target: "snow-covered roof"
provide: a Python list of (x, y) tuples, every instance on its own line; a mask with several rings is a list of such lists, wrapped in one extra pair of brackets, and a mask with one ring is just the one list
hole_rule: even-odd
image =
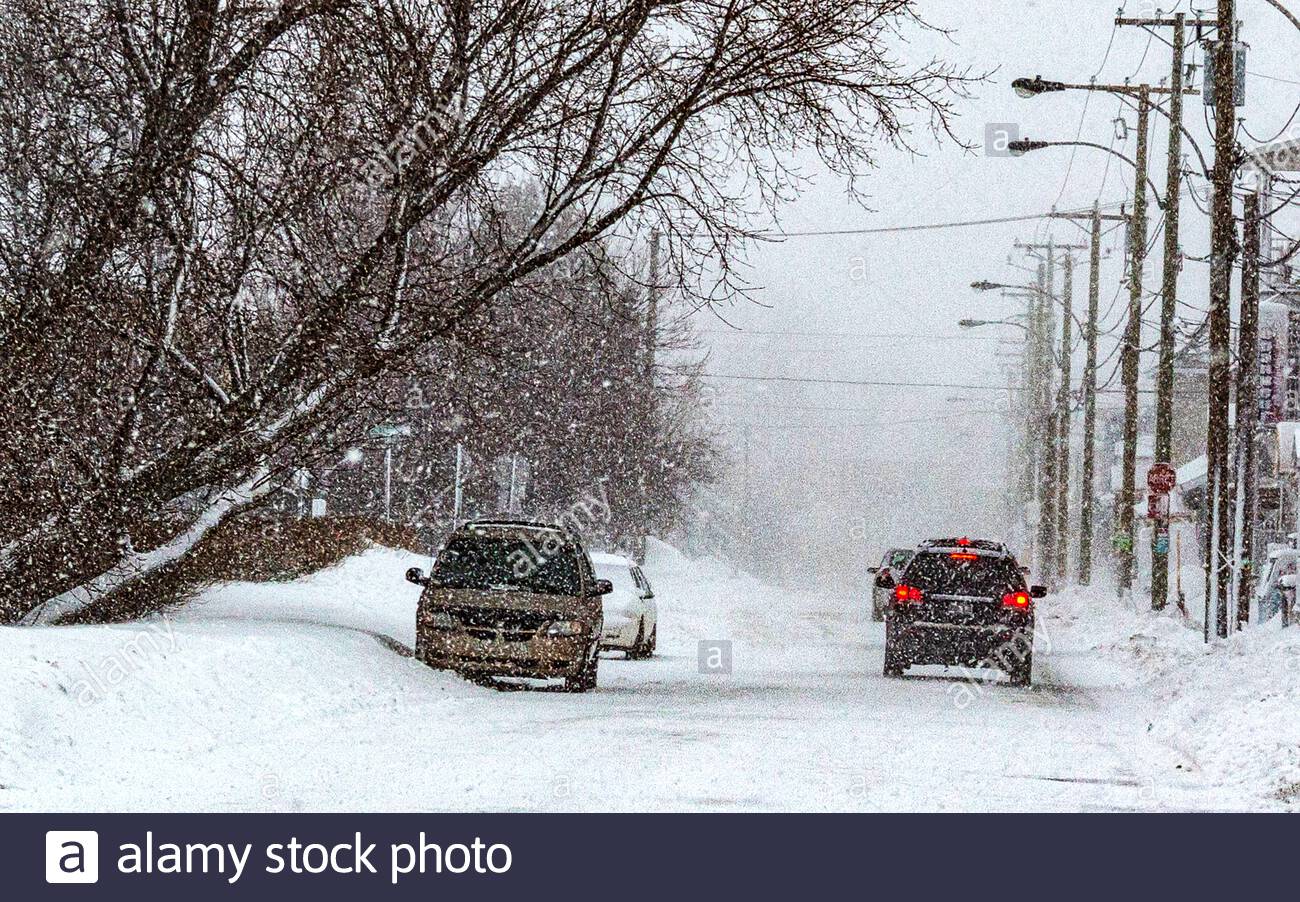
[(1194, 488), (1204, 485), (1208, 470), (1208, 464), (1206, 455), (1202, 455), (1185, 464), (1177, 469), (1177, 483), (1180, 491)]

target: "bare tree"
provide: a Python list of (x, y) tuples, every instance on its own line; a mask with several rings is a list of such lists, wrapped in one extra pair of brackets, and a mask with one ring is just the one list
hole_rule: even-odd
[[(838, 173), (861, 174), (881, 144), (907, 145), (911, 124), (943, 132), (967, 76), (937, 61), (903, 62), (891, 51), (902, 29), (925, 28), (910, 0), (844, 3), (840, 0), (454, 0), (292, 0), (271, 4), (224, 0), (84, 0), (76, 4), (0, 0), (0, 339), (7, 352), (0, 366), (0, 614), (12, 619), (63, 593), (107, 586), (168, 559), (264, 479), (286, 447), (332, 433), (371, 382), (439, 339), (453, 340), (479, 310), (563, 258), (586, 253), (603, 237), (657, 226), (672, 237), (683, 289), (704, 302), (740, 291), (730, 267), (756, 213), (773, 206), (798, 184), (780, 160), (810, 146)], [(522, 180), (539, 185), (539, 201), (524, 229), (507, 230), (505, 213)]]

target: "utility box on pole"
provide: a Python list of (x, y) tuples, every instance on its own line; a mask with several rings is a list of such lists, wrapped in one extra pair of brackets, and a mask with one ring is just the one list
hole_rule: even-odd
[[(1205, 105), (1212, 108), (1216, 105), (1215, 92), (1216, 81), (1214, 61), (1218, 50), (1218, 42), (1213, 40), (1204, 41), (1204, 77), (1203, 96)], [(1238, 107), (1244, 107), (1246, 103), (1247, 46), (1239, 42), (1235, 44), (1235, 56), (1234, 105)]]

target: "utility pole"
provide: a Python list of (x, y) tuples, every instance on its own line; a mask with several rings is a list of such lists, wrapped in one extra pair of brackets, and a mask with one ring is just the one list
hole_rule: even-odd
[(1258, 490), (1257, 437), (1259, 412), (1258, 326), (1259, 320), (1261, 246), (1261, 194), (1253, 191), (1245, 200), (1240, 324), (1239, 328), (1236, 419), (1236, 450), (1237, 472), (1236, 486), (1233, 597), (1236, 602), (1236, 624), (1240, 629), (1249, 619), (1250, 600), (1254, 595), (1255, 524)]
[[(1177, 284), (1181, 261), (1180, 242), (1180, 198), (1182, 183), (1182, 156), (1185, 58), (1187, 35), (1187, 15), (1180, 12), (1171, 18), (1137, 19), (1117, 18), (1117, 24), (1147, 28), (1171, 26), (1173, 31), (1169, 116), (1170, 125), (1168, 149), (1162, 296), (1158, 363), (1154, 460), (1172, 465), (1172, 443), (1174, 394), (1175, 324), (1177, 301)], [(1169, 551), (1167, 530), (1155, 529), (1152, 533), (1152, 609), (1162, 610), (1168, 601)], [(1197, 19), (1196, 25), (1206, 24)]]
[(1099, 202), (1095, 202), (1091, 214), (1052, 213), (1053, 218), (1073, 220), (1087, 220), (1090, 224), (1090, 267), (1088, 313), (1085, 335), (1086, 356), (1082, 384), (1084, 426), (1081, 472), (1080, 533), (1078, 559), (1078, 581), (1080, 585), (1091, 585), (1092, 575), (1095, 510), (1096, 434), (1096, 420), (1100, 287), (1102, 228), (1104, 221), (1129, 222), (1127, 214), (1101, 214)]
[(462, 442), (457, 442), (456, 447), (455, 466), (454, 489), (453, 520), (452, 525), (454, 530), (459, 527), (463, 504), (463, 461), (464, 451)]
[(1090, 278), (1083, 395), (1084, 407), (1084, 445), (1082, 453), (1082, 480), (1080, 514), (1080, 540), (1078, 566), (1078, 580), (1081, 585), (1090, 585), (1092, 576), (1092, 550), (1094, 530), (1094, 515), (1096, 418), (1098, 351), (1098, 330), (1100, 283), (1101, 232), (1102, 226), (1099, 202), (1095, 202), (1091, 219)]
[(1043, 573), (1049, 576), (1054, 574), (1058, 542), (1056, 516), (1056, 482), (1059, 470), (1059, 434), (1057, 426), (1059, 412), (1055, 407), (1052, 390), (1052, 373), (1053, 367), (1055, 271), (1056, 265), (1054, 245), (1050, 239), (1046, 248), (1047, 257), (1043, 305), (1045, 314), (1043, 335), (1044, 363), (1047, 374), (1042, 387), (1043, 396), (1045, 451), (1040, 490), (1040, 532), (1044, 566)]
[(1038, 410), (1034, 432), (1040, 437), (1038, 443), (1041, 453), (1037, 494), (1039, 506), (1036, 565), (1045, 576), (1056, 576), (1060, 553), (1059, 544), (1066, 541), (1065, 535), (1060, 533), (1058, 512), (1059, 480), (1063, 474), (1068, 474), (1068, 463), (1062, 465), (1061, 450), (1061, 418), (1069, 415), (1059, 404), (1060, 397), (1054, 390), (1056, 369), (1053, 351), (1055, 342), (1054, 308), (1055, 298), (1055, 265), (1058, 251), (1068, 252), (1087, 249), (1084, 245), (1057, 244), (1053, 239), (1044, 244), (1024, 244), (1017, 242), (1014, 247), (1040, 259), (1036, 285), (1038, 316), (1031, 319), (1038, 351), (1039, 366), (1033, 374), (1035, 381), (1030, 387)]
[[(660, 281), (660, 231), (653, 229), (650, 236), (650, 251), (645, 332), (645, 366), (644, 381), (646, 418), (644, 427), (649, 437), (649, 443), (645, 449), (647, 458), (653, 450), (653, 444), (658, 432), (658, 409), (656, 391), (656, 359), (657, 355)], [(653, 489), (645, 477), (651, 468), (643, 465), (639, 482), (641, 487), (641, 507), (640, 554), (643, 556), (653, 525), (651, 521), (652, 511), (651, 500)]]
[(660, 269), (660, 232), (656, 229), (651, 232), (650, 244), (649, 281), (647, 299), (645, 355), (645, 379), (647, 388), (653, 396), (658, 334), (658, 312)]
[(1058, 582), (1068, 579), (1069, 553), (1070, 435), (1072, 423), (1072, 348), (1074, 257), (1067, 251), (1064, 261), (1064, 284), (1062, 294), (1063, 313), (1062, 320), (1060, 373), (1061, 379), (1058, 396), (1057, 473), (1056, 575)]
[(1227, 506), (1229, 475), (1231, 348), (1231, 278), (1236, 251), (1236, 240), (1232, 190), (1238, 165), (1236, 137), (1235, 0), (1218, 0), (1218, 31), (1214, 57), (1215, 158), (1212, 176), (1213, 188), (1211, 227), (1211, 282), (1209, 324), (1209, 380), (1206, 529), (1207, 607), (1214, 605), (1217, 636), (1227, 637), (1230, 570)]
[(1138, 433), (1140, 359), (1143, 289), (1147, 236), (1147, 187), (1149, 124), (1151, 108), (1151, 91), (1147, 85), (1138, 87), (1138, 124), (1134, 207), (1130, 224), (1130, 300), (1121, 356), (1121, 369), (1125, 400), (1125, 414), (1123, 436), (1122, 486), (1119, 498), (1118, 528), (1114, 543), (1118, 559), (1118, 588), (1122, 597), (1131, 593), (1134, 580), (1135, 550), (1136, 464)]

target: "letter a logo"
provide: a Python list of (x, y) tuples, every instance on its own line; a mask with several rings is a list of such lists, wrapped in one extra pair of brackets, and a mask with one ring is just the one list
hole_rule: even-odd
[(98, 879), (98, 834), (93, 831), (47, 831), (46, 836), (46, 882), (54, 884), (77, 884), (96, 883)]

